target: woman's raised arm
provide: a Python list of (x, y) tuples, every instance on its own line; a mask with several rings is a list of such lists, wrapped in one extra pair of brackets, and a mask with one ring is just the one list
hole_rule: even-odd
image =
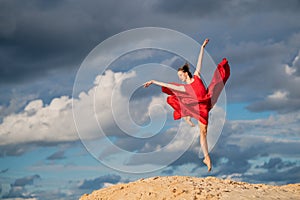
[(202, 67), (202, 63), (204, 51), (205, 46), (206, 46), (209, 41), (208, 37), (207, 39), (205, 39), (201, 47), (201, 49), (199, 55), (197, 64), (196, 69), (194, 73), (194, 75), (200, 76), (201, 69)]
[(155, 84), (159, 86), (166, 87), (170, 89), (171, 89), (181, 92), (185, 92), (185, 87), (182, 85), (180, 85), (180, 86), (168, 83), (160, 82), (155, 80), (151, 80), (143, 84), (143, 85), (145, 88), (150, 86), (151, 84)]

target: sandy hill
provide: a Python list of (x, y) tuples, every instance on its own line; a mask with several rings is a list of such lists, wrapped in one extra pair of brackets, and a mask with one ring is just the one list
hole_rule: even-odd
[(172, 200), (180, 200), (213, 199), (228, 199), (232, 200), (239, 199), (262, 199), (266, 200), (271, 199), (300, 199), (300, 184), (292, 184), (281, 186), (276, 186), (261, 184), (251, 184), (243, 182), (235, 182), (237, 181), (219, 179), (214, 177), (201, 178), (181, 176), (167, 176), (163, 177), (156, 177), (144, 179), (141, 179), (137, 181), (125, 184), (119, 184), (106, 188), (95, 191), (91, 194), (86, 194), (81, 197), (80, 200)]

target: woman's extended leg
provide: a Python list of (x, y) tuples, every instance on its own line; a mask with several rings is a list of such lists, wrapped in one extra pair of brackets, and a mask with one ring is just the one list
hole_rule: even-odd
[(209, 172), (210, 171), (211, 171), (212, 166), (211, 163), (210, 157), (208, 152), (207, 135), (207, 125), (204, 124), (199, 121), (198, 122), (200, 130), (200, 143), (202, 151), (204, 155), (204, 161), (203, 159), (204, 164), (206, 164)]

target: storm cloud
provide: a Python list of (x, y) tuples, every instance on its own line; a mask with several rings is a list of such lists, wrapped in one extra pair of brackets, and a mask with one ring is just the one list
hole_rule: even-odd
[[(73, 84), (78, 70), (82, 62), (93, 48), (106, 39), (123, 31), (140, 27), (162, 27), (179, 31), (193, 38), (200, 43), (207, 37), (211, 39), (206, 49), (216, 63), (224, 57), (228, 58), (232, 74), (225, 87), (228, 105), (243, 104), (247, 110), (253, 113), (270, 113), (268, 117), (244, 120), (234, 119), (227, 121), (218, 142), (211, 152), (213, 163), (213, 170), (210, 175), (252, 182), (279, 184), (299, 182), (299, 149), (300, 95), (299, 90), (300, 62), (300, 0), (283, 1), (260, 0), (248, 1), (230, 0), (225, 2), (220, 0), (215, 1), (203, 0), (156, 0), (142, 2), (138, 0), (122, 1), (75, 0), (71, 1), (46, 1), (30, 0), (22, 2), (15, 0), (1, 0), (0, 5), (0, 157), (2, 163), (7, 163), (6, 158), (17, 159), (39, 148), (49, 147), (54, 148), (43, 156), (44, 160), (39, 162), (62, 166), (70, 160), (67, 152), (72, 145), (65, 149), (61, 146), (79, 141), (72, 116), (71, 107)], [(42, 180), (43, 174), (32, 175), (32, 171), (22, 170), (31, 166), (25, 166), (20, 170), (28, 175), (7, 179), (10, 187), (3, 198), (77, 199), (80, 195), (77, 190), (95, 189), (123, 181), (122, 176), (116, 175), (99, 176), (99, 174), (81, 180), (76, 187), (67, 185), (62, 189), (50, 190), (43, 187), (38, 191), (34, 191), (35, 182)], [(204, 166), (198, 155), (196, 142), (189, 150), (163, 170), (161, 174), (180, 174), (185, 171), (190, 175), (205, 176)], [(149, 152), (172, 137), (165, 134), (160, 141), (154, 139), (149, 143), (134, 144), (139, 140), (116, 140), (114, 143), (127, 150), (142, 152)], [(146, 112), (153, 92), (157, 97), (159, 91), (142, 91), (131, 106)], [(132, 113), (135, 120), (141, 124), (148, 121), (139, 113)], [(0, 173), (4, 177), (8, 177), (13, 170), (10, 166), (5, 166)], [(170, 59), (161, 62), (174, 67), (182, 62)], [(109, 72), (112, 78), (122, 71), (117, 69)], [(111, 134), (123, 139), (113, 126)], [(87, 122), (87, 131), (93, 131), (96, 127), (89, 127)], [(130, 67), (124, 65), (122, 73)], [(227, 109), (227, 113), (240, 111)], [(164, 99), (160, 97), (160, 103), (165, 103)], [(58, 173), (49, 169), (48, 173)], [(83, 109), (88, 104), (82, 104)], [(135, 160), (130, 161), (133, 166)], [(112, 153), (107, 149), (107, 154)]]

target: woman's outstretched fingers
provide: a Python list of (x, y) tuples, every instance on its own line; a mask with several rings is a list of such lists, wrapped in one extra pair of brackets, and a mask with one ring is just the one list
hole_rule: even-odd
[(153, 82), (154, 81), (149, 81), (143, 84), (143, 85), (145, 88), (150, 86)]
[(205, 47), (209, 41), (209, 39), (207, 37), (204, 41), (202, 46)]

